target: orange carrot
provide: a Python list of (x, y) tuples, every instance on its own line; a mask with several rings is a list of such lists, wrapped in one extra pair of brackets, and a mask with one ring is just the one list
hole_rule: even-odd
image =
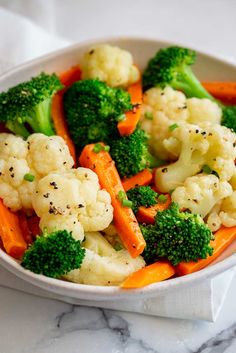
[(155, 222), (155, 217), (158, 211), (162, 211), (166, 209), (167, 209), (171, 202), (171, 198), (169, 194), (166, 194), (166, 201), (161, 203), (162, 202), (160, 202), (153, 206), (148, 207), (140, 206), (136, 215), (136, 216), (139, 222), (139, 223), (154, 224)]
[(152, 174), (148, 169), (145, 169), (143, 170), (137, 174), (129, 178), (126, 178), (122, 180), (122, 184), (124, 188), (125, 191), (129, 191), (128, 190), (138, 186), (145, 186), (150, 184), (152, 180), (153, 179)]
[(211, 243), (211, 247), (212, 246), (214, 250), (213, 255), (208, 257), (205, 259), (201, 259), (196, 262), (189, 262), (187, 263), (183, 262), (179, 264), (176, 268), (177, 274), (181, 276), (189, 274), (198, 271), (202, 269), (208, 265), (218, 257), (236, 238), (236, 226), (228, 228), (222, 227), (214, 234), (215, 238)]
[(37, 215), (33, 216), (27, 219), (28, 226), (32, 236), (33, 236), (35, 239), (37, 235), (40, 235), (41, 231), (39, 227), (39, 223), (40, 219)]
[(27, 248), (27, 244), (24, 239), (17, 214), (10, 211), (3, 203), (0, 198), (0, 235), (5, 249), (8, 254), (15, 258), (20, 258), (24, 252)]
[[(132, 257), (136, 257), (142, 253), (146, 244), (134, 214), (131, 208), (123, 206), (121, 201), (118, 196), (119, 193), (125, 193), (118, 173), (114, 163), (111, 158), (109, 153), (103, 150), (98, 153), (94, 153), (94, 144), (91, 144), (84, 147), (79, 159), (80, 165), (83, 167), (92, 169), (98, 176), (101, 187), (107, 190), (111, 197), (111, 202), (114, 209), (114, 222), (118, 232), (124, 245), (130, 253)], [(105, 146), (102, 143), (100, 145)]]
[(81, 70), (79, 66), (77, 65), (78, 66), (74, 66), (67, 70), (59, 74), (59, 78), (62, 84), (67, 87), (71, 86), (74, 82), (79, 81), (81, 78)]
[(126, 289), (137, 288), (143, 287), (147, 285), (165, 280), (171, 277), (175, 274), (175, 268), (167, 261), (158, 261), (139, 270), (131, 274), (121, 285), (121, 287)]
[(65, 141), (69, 149), (70, 153), (74, 160), (76, 165), (76, 152), (74, 144), (71, 138), (70, 137), (69, 132), (64, 115), (63, 104), (63, 95), (59, 92), (54, 95), (52, 102), (52, 118), (54, 125), (55, 130), (57, 135), (61, 136)]
[(33, 239), (32, 234), (27, 221), (27, 218), (24, 212), (23, 211), (19, 211), (18, 213), (18, 217), (21, 229), (23, 234), (24, 240), (25, 240), (27, 244), (31, 244), (33, 241)]
[(207, 91), (216, 98), (223, 101), (225, 103), (232, 104), (236, 104), (236, 82), (203, 82), (202, 84)]
[(140, 118), (141, 111), (142, 97), (142, 86), (141, 81), (138, 81), (130, 86), (128, 89), (129, 94), (130, 92), (131, 98), (131, 102), (134, 106), (132, 110), (127, 112), (126, 112), (124, 120), (119, 122), (117, 126), (121, 136), (129, 135), (133, 133), (136, 128), (138, 122)]

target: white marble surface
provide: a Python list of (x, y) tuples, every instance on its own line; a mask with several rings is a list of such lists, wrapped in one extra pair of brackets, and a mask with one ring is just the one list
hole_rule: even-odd
[[(0, 353), (7, 353), (107, 353), (210, 353), (236, 353), (236, 277), (235, 277), (222, 310), (216, 323), (199, 322), (149, 317), (138, 315), (93, 308), (77, 307), (52, 300), (44, 299), (0, 287)], [(236, 7), (236, 0), (115, 0), (85, 0), (81, 1), (71, 0), (0, 0), (0, 5), (27, 16), (45, 29), (70, 41), (77, 41), (109, 35), (137, 35), (162, 38), (175, 41), (226, 57), (232, 60), (236, 61), (236, 23), (235, 19)], [(0, 41), (3, 37), (4, 33), (0, 33)]]

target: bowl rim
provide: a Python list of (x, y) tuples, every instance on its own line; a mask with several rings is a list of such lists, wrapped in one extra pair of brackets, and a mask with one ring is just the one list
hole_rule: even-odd
[[(106, 286), (88, 285), (70, 282), (59, 279), (50, 278), (43, 275), (39, 275), (25, 269), (14, 259), (0, 249), (0, 264), (15, 275), (39, 287), (56, 291), (57, 288), (63, 292), (68, 291), (68, 296), (78, 297), (78, 293), (85, 299), (107, 300), (120, 299), (130, 299), (136, 297), (146, 297), (155, 294), (176, 289), (181, 283), (181, 289), (191, 284), (196, 285), (202, 280), (208, 279), (221, 273), (236, 265), (236, 254), (233, 254), (227, 258), (219, 262), (194, 273), (185, 276), (173, 278), (162, 282), (154, 283), (143, 288), (126, 290), (122, 289), (118, 286)], [(185, 46), (179, 42), (174, 42), (166, 40), (161, 40), (152, 37), (132, 36), (110, 36), (99, 38), (86, 40), (65, 47), (21, 64), (5, 72), (0, 78), (0, 82), (7, 79), (20, 71), (48, 61), (55, 58), (59, 55), (72, 53), (78, 49), (91, 45), (96, 45), (100, 43), (107, 43), (112, 44), (117, 42), (124, 43), (129, 41), (138, 42), (142, 41), (160, 45), (164, 47), (172, 45)], [(228, 59), (219, 55), (215, 55), (192, 47), (198, 53), (210, 59), (217, 60), (219, 63), (226, 64), (236, 70), (236, 64)]]

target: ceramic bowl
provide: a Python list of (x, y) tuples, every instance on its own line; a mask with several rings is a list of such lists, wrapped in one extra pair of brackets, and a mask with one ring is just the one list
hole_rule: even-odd
[[(66, 297), (90, 300), (122, 300), (135, 297), (137, 298), (152, 297), (169, 292), (174, 289), (195, 285), (201, 281), (214, 277), (219, 274), (236, 265), (236, 255), (234, 254), (236, 247), (236, 241), (217, 261), (210, 266), (198, 272), (183, 277), (175, 278), (162, 282), (150, 285), (142, 289), (130, 290), (122, 290), (118, 287), (111, 287), (87, 285), (78, 284), (50, 278), (41, 275), (37, 275), (21, 267), (19, 263), (0, 249), (0, 264), (17, 276), (34, 285)], [(39, 58), (17, 67), (0, 77), (0, 91), (5, 90), (12, 86), (44, 71), (49, 73), (54, 72), (59, 73), (72, 66), (79, 63), (84, 52), (93, 46), (99, 43), (107, 43), (118, 46), (131, 52), (137, 65), (143, 70), (149, 58), (159, 49), (174, 44), (157, 40), (151, 40), (144, 38), (118, 38), (106, 38), (102, 40), (91, 41), (77, 44)], [(219, 58), (214, 57), (205, 53), (198, 52), (197, 61), (194, 70), (200, 80), (236, 81), (236, 65)]]

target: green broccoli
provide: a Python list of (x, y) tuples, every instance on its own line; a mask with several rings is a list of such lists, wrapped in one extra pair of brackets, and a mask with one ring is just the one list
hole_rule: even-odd
[(41, 74), (26, 82), (21, 83), (11, 88), (6, 92), (0, 93), (0, 122), (5, 123), (7, 128), (16, 134), (25, 137), (29, 136), (33, 132), (42, 133), (49, 136), (55, 134), (53, 128), (51, 117), (51, 103), (54, 93), (63, 87), (58, 77), (54, 74), (41, 73)]
[(44, 234), (37, 237), (35, 241), (26, 251), (23, 257), (22, 266), (31, 271), (38, 274), (42, 274), (49, 277), (57, 278), (65, 274), (74, 269), (80, 268), (80, 267), (85, 255), (85, 249), (81, 247), (80, 241), (76, 240), (72, 237), (72, 233), (65, 230), (61, 230), (48, 234)]
[(163, 161), (160, 160), (151, 155), (148, 149), (148, 138), (146, 134), (143, 130), (136, 129), (134, 133), (130, 135), (111, 140), (109, 144), (110, 144), (110, 153), (112, 157), (116, 164), (116, 166), (121, 177), (128, 177), (132, 176), (136, 174), (142, 170), (149, 167), (152, 168), (162, 165)]
[(145, 249), (142, 255), (143, 255), (146, 262), (151, 263), (163, 257), (167, 258), (174, 266), (183, 261), (187, 262), (205, 258), (213, 253), (213, 249), (210, 245), (210, 241), (214, 238), (211, 231), (199, 215), (186, 212), (180, 212), (178, 204), (172, 203), (168, 209), (157, 213), (154, 225), (141, 225), (140, 227), (147, 244)]
[(132, 201), (132, 209), (136, 214), (137, 212), (139, 207), (142, 206), (149, 207), (156, 204), (158, 195), (150, 186), (137, 186), (127, 191), (127, 196), (130, 201)]
[(192, 71), (191, 65), (195, 63), (196, 56), (196, 52), (189, 49), (176, 46), (169, 47), (159, 50), (149, 62), (143, 74), (143, 82), (144, 90), (155, 86), (159, 86), (163, 88), (168, 85), (177, 90), (182, 90), (187, 97), (207, 98), (215, 102), (222, 108), (223, 116), (221, 124), (231, 129), (236, 133), (236, 107), (225, 106), (209, 94), (201, 84)]
[(64, 96), (64, 109), (70, 132), (74, 142), (79, 147), (83, 147), (88, 144), (101, 141), (108, 143), (112, 137), (118, 137), (119, 133), (117, 127), (117, 122), (124, 117), (125, 112), (132, 109), (130, 94), (124, 90), (110, 87), (105, 83), (95, 79), (90, 79), (86, 80), (82, 80), (75, 83), (68, 89)]

